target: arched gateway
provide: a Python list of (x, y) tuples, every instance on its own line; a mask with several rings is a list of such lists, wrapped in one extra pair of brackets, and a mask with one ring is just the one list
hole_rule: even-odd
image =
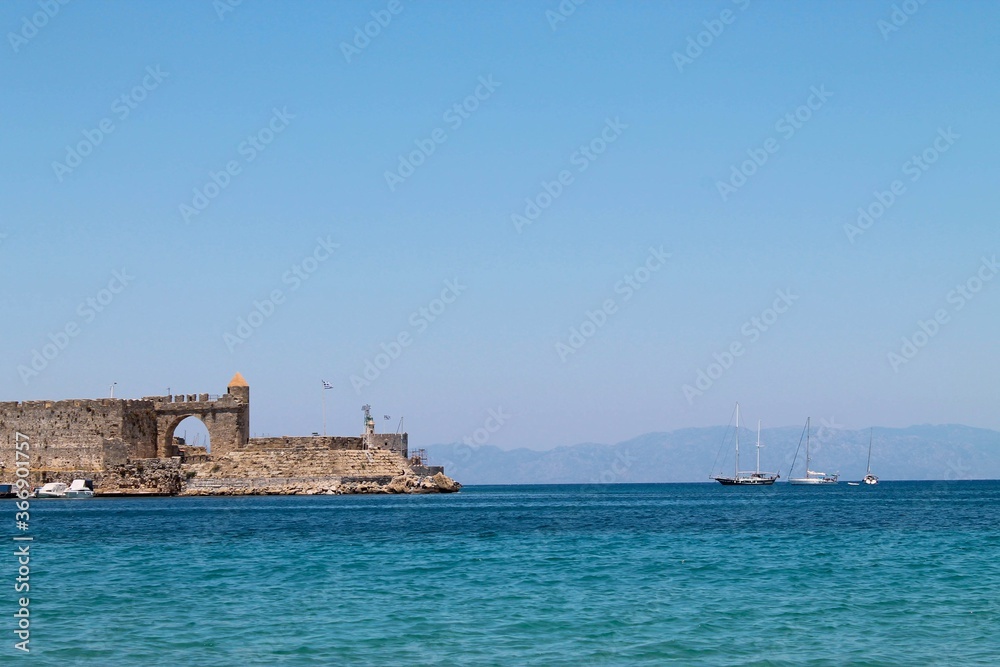
[(157, 457), (166, 458), (179, 454), (173, 442), (175, 430), (184, 419), (192, 416), (201, 420), (208, 429), (212, 455), (220, 455), (245, 446), (249, 439), (250, 414), (249, 385), (239, 372), (230, 381), (226, 394), (215, 398), (207, 394), (147, 397), (154, 402), (157, 426)]

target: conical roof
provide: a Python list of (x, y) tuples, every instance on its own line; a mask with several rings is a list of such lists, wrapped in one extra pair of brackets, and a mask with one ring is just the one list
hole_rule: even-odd
[(240, 387), (247, 387), (249, 386), (247, 382), (244, 378), (241, 373), (237, 372), (233, 377), (229, 383), (227, 388)]

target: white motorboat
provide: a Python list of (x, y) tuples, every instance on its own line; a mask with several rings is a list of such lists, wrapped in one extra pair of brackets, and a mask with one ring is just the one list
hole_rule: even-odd
[[(814, 471), (810, 470), (811, 459), (810, 454), (810, 420), (807, 418), (804, 435), (806, 440), (806, 476), (798, 478), (791, 477), (790, 471), (788, 483), (795, 485), (821, 485), (838, 484), (839, 474), (828, 475), (824, 472)], [(792, 468), (794, 469), (795, 459), (793, 458)], [(801, 445), (802, 437), (800, 437), (799, 448)], [(797, 447), (795, 458), (799, 452)]]
[(95, 497), (90, 480), (80, 479), (74, 479), (71, 484), (64, 497), (68, 499), (86, 499)]
[(60, 482), (50, 482), (35, 490), (34, 496), (39, 499), (52, 498), (65, 498), (69, 487), (65, 484)]

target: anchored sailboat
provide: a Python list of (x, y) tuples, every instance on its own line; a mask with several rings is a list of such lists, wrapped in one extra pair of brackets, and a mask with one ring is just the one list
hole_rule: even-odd
[(756, 452), (756, 471), (739, 471), (739, 404), (736, 403), (736, 444), (734, 476), (719, 475), (712, 478), (724, 485), (772, 485), (780, 475), (778, 473), (760, 472), (760, 466), (760, 421), (758, 421)]
[(868, 457), (867, 471), (865, 476), (862, 481), (868, 485), (877, 485), (880, 479), (871, 472), (871, 459), (872, 443), (873, 427), (870, 432), (870, 437)]
[[(810, 470), (811, 461), (810, 450), (810, 419), (807, 418), (804, 435), (806, 440), (806, 477), (792, 478), (790, 470), (788, 483), (798, 485), (809, 485), (836, 484), (839, 478), (839, 474), (828, 475), (823, 472), (818, 472)], [(800, 435), (800, 439), (792, 465), (794, 470), (795, 460), (797, 458), (798, 450), (802, 443), (802, 438)]]

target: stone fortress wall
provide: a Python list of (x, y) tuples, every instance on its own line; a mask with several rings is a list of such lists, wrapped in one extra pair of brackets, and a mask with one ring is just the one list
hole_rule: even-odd
[(76, 470), (99, 471), (110, 465), (120, 464), (131, 458), (148, 458), (156, 456), (156, 416), (152, 402), (141, 400), (96, 399), (90, 400), (0, 402), (0, 476), (6, 477), (5, 471), (14, 468), (16, 432), (20, 432), (29, 438), (30, 467), (34, 470)]
[[(199, 495), (219, 487), (212, 479), (244, 480), (238, 486), (264, 492), (282, 492), (290, 486), (279, 479), (319, 479), (323, 489), (335, 489), (343, 478), (355, 483), (367, 480), (407, 477), (396, 487), (408, 489), (420, 487), (412, 480), (444, 473), (443, 469), (408, 460), (408, 434), (376, 434), (370, 415), (362, 436), (329, 436), (250, 438), (250, 394), (247, 382), (237, 372), (224, 395), (194, 394), (145, 397), (141, 400), (107, 399), (14, 402), (0, 403), (0, 483), (14, 482), (16, 432), (29, 437), (32, 485), (83, 478), (94, 479), (99, 494), (183, 493), (186, 486), (197, 487)], [(210, 450), (179, 445), (173, 434), (180, 422), (192, 416), (201, 420), (209, 430)]]

